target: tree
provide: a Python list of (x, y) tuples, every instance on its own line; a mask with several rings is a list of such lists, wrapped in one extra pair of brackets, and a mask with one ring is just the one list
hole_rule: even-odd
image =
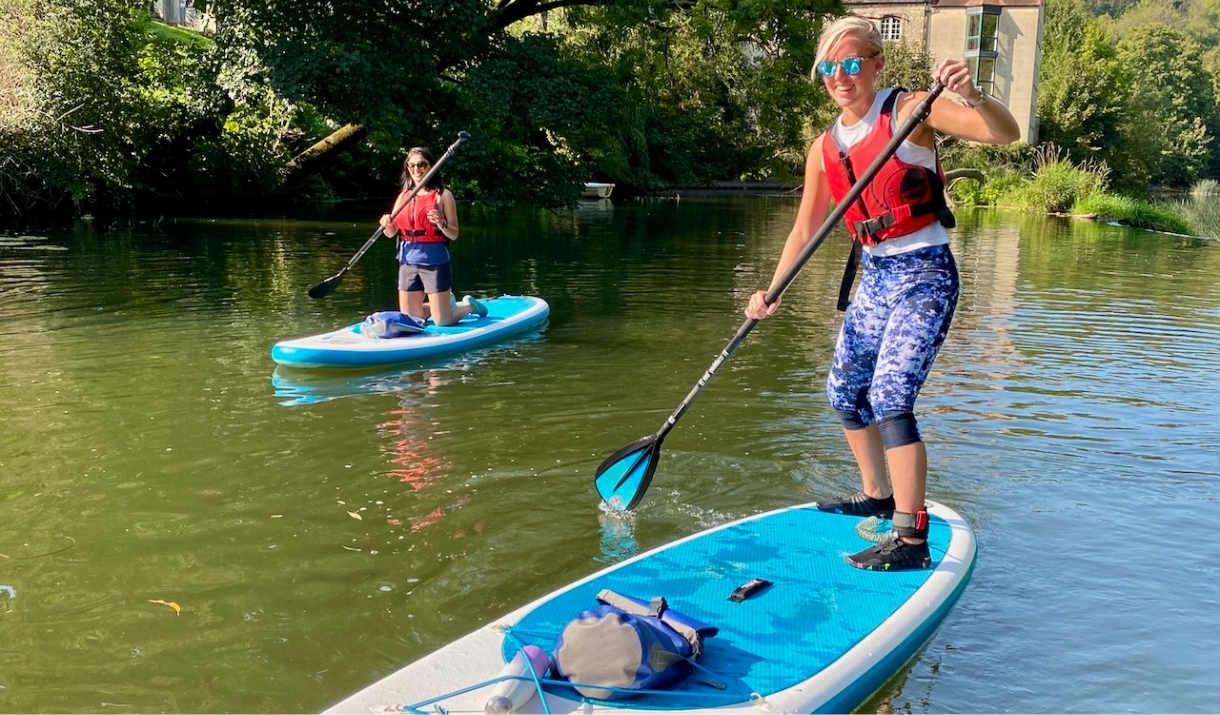
[(180, 89), (191, 83), (184, 76), (195, 68), (204, 50), (197, 47), (178, 47), (176, 42), (151, 32), (147, 15), (125, 0), (68, 0), (58, 3), (27, 3), (22, 0), (0, 0), (0, 15), (6, 16), (5, 60), (21, 71), (25, 120), (0, 130), (5, 152), (4, 166), (0, 168), (0, 191), (16, 210), (22, 203), (44, 202), (128, 201), (131, 194), (156, 179), (147, 172), (177, 137), (179, 128), (193, 121), (201, 107), (189, 103)]
[(1118, 14), (1112, 14), (1114, 19), (1109, 25), (1113, 37), (1123, 37), (1136, 28), (1147, 25), (1158, 24), (1177, 29), (1200, 43), (1205, 49), (1215, 47), (1220, 43), (1220, 3), (1215, 0), (1176, 0), (1172, 2), (1161, 0), (1142, 0)]
[(932, 84), (932, 59), (930, 54), (901, 42), (886, 42), (884, 51), (886, 63), (878, 79), (878, 86), (903, 87), (912, 90), (927, 90)]
[(1117, 151), (1122, 142), (1120, 128), (1127, 103), (1128, 83), (1123, 64), (1118, 61), (1116, 49), (1102, 30), (1079, 13), (1059, 14), (1056, 10), (1066, 5), (1083, 9), (1083, 4), (1069, 0), (1054, 0), (1048, 8), (1047, 39), (1040, 71), (1037, 109), (1041, 140), (1055, 144), (1068, 152), (1076, 162), (1095, 158), (1114, 166)]
[[(483, 0), (409, 0), (403, 4), (362, 0), (217, 0), (218, 37), (227, 65), (250, 86), (264, 86), (293, 103), (312, 105), (350, 134), (367, 128), (370, 143), (390, 144), (395, 137), (449, 135), (451, 116), (462, 108), (455, 103), (469, 77), (479, 74), (484, 60), (501, 62), (527, 48), (511, 46), (523, 38), (507, 30), (514, 24), (545, 12), (564, 22), (575, 40), (563, 57), (585, 72), (595, 71), (590, 55), (581, 52), (581, 43), (592, 46), (613, 35), (626, 40), (622, 48), (612, 45), (599, 61), (617, 63), (615, 73), (628, 94), (645, 102), (638, 117), (684, 118), (678, 85), (699, 86), (699, 108), (718, 106), (733, 127), (743, 120), (774, 143), (792, 139), (794, 123), (783, 117), (778, 102), (790, 102), (798, 112), (810, 106), (801, 86), (822, 16), (838, 7), (834, 0), (745, 0), (501, 0), (491, 6)], [(291, 165), (296, 172), (308, 172), (311, 164), (302, 157)], [(336, 154), (325, 145), (311, 154), (318, 159)], [(743, 61), (745, 46), (757, 51), (753, 63)], [(545, 137), (547, 127), (536, 126), (534, 137)], [(652, 110), (667, 102), (667, 110), (656, 115)], [(672, 81), (650, 86), (654, 77)], [(710, 64), (710, 58), (725, 62), (720, 68)], [(547, 149), (544, 142), (534, 142), (532, 148)], [(622, 62), (635, 65), (624, 73)], [(791, 67), (806, 64), (798, 74)]]
[(1117, 44), (1118, 58), (1123, 64), (1130, 79), (1131, 93), (1123, 128), (1124, 146), (1131, 164), (1145, 166), (1151, 183), (1169, 186), (1188, 186), (1204, 175), (1212, 157), (1214, 134), (1212, 130), (1216, 110), (1212, 76), (1197, 62), (1203, 51), (1198, 43), (1180, 31), (1163, 25), (1153, 24), (1134, 28)]
[(804, 155), (806, 121), (825, 100), (809, 77), (824, 5), (819, 0), (795, 2), (701, 0), (680, 13), (671, 6), (648, 7), (644, 4), (572, 9), (563, 20), (565, 42), (582, 62), (608, 65), (615, 81), (631, 95), (631, 111), (621, 118), (616, 137), (618, 151), (601, 163), (603, 174), (644, 188), (659, 183), (684, 183), (780, 174), (785, 178)]

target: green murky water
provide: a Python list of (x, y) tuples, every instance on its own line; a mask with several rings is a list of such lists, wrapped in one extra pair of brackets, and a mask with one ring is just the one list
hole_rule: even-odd
[[(509, 610), (615, 561), (717, 523), (854, 488), (853, 463), (821, 392), (840, 315), (833, 309), (846, 241), (829, 240), (792, 286), (780, 315), (763, 323), (737, 351), (665, 441), (665, 461), (633, 522), (601, 518), (591, 476), (604, 456), (659, 427), (737, 329), (747, 295), (766, 283), (795, 213), (793, 198), (749, 197), (584, 205), (572, 214), (463, 207), (463, 238), (453, 247), (459, 292), (540, 295), (553, 309), (546, 329), (486, 350), (383, 372), (313, 374), (276, 369), (268, 354), (276, 340), (329, 330), (395, 304), (390, 243), (375, 246), (330, 298), (311, 302), (304, 290), (338, 270), (373, 230), (371, 216), (335, 211), (322, 220), (173, 219), (111, 227), (90, 224), (0, 233), (0, 712), (314, 712)], [(965, 289), (955, 326), (919, 404), (932, 462), (930, 497), (954, 507), (976, 525), (981, 553), (972, 584), (927, 648), (872, 702), (911, 712), (1189, 712), (1215, 709), (1208, 633), (1220, 632), (1220, 569), (1209, 553), (1220, 500), (1220, 379), (1220, 244), (1087, 223), (967, 211), (954, 238)]]

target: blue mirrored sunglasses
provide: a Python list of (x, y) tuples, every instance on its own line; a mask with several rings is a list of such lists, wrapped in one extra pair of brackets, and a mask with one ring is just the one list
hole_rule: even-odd
[(818, 63), (816, 67), (819, 74), (824, 77), (832, 77), (835, 73), (837, 68), (840, 66), (846, 75), (853, 76), (859, 73), (862, 67), (862, 63), (866, 58), (858, 56), (851, 56), (837, 61), (833, 60), (824, 60)]

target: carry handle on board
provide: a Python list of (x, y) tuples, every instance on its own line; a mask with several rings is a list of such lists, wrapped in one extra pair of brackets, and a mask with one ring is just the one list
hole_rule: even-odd
[[(744, 323), (677, 408), (655, 434), (641, 438), (615, 452), (600, 465), (595, 473), (595, 486), (603, 502), (614, 511), (628, 511), (638, 504), (651, 482), (659, 461), (662, 441), (721, 366), (758, 323), (757, 319), (749, 318)], [(782, 295), (808, 260), (901, 144), (930, 114), (932, 104), (946, 87), (937, 80), (873, 161), (830, 213), (819, 229), (781, 276), (766, 293), (765, 302), (770, 306)]]

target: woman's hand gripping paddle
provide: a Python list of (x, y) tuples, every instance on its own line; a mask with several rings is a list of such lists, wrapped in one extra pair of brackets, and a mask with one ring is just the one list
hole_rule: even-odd
[[(308, 294), (310, 298), (315, 299), (326, 297), (336, 290), (346, 272), (351, 269), (383, 233), (382, 227), (378, 228), (346, 265), (336, 274), (309, 289)], [(440, 168), (455, 152), (461, 143), (470, 138), (469, 132), (460, 131), (456, 142), (452, 143), (427, 173), (416, 185), (391, 216), (391, 222), (401, 210), (407, 206), (414, 197)]]
[[(649, 486), (659, 461), (662, 441), (720, 367), (760, 321), (750, 318), (743, 323), (736, 334), (654, 436), (644, 437), (624, 447), (606, 459), (595, 472), (595, 486), (601, 498), (610, 509), (617, 511), (630, 510), (638, 504)], [(773, 304), (784, 292), (805, 264), (846, 212), (910, 133), (929, 116), (932, 104), (946, 87), (937, 81), (895, 133), (891, 139), (830, 213), (820, 228), (765, 296), (766, 304)]]

